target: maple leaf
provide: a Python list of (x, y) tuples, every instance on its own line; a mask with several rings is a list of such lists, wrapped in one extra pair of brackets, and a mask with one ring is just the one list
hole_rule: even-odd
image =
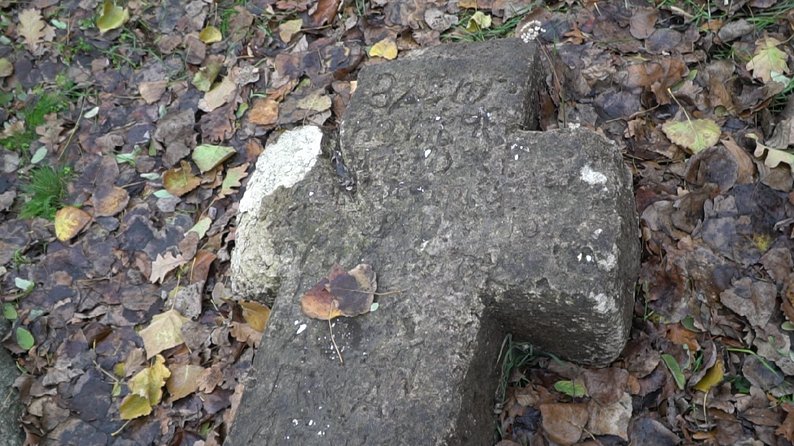
[(779, 75), (790, 72), (787, 65), (788, 54), (776, 47), (782, 43), (776, 39), (770, 37), (766, 37), (756, 42), (756, 51), (754, 57), (746, 64), (746, 69), (753, 71), (753, 77), (760, 79), (765, 83), (771, 82), (775, 74)]
[(152, 271), (150, 277), (150, 282), (153, 283), (162, 282), (167, 274), (171, 271), (187, 263), (187, 262), (182, 255), (175, 256), (171, 253), (167, 252), (164, 257), (162, 254), (158, 254), (154, 262), (152, 262)]
[(54, 29), (45, 23), (42, 19), (40, 12), (32, 8), (21, 11), (18, 16), (19, 24), (17, 28), (18, 35), (23, 38), (30, 51), (33, 52), (37, 49), (38, 44), (45, 40), (52, 40), (55, 36)]

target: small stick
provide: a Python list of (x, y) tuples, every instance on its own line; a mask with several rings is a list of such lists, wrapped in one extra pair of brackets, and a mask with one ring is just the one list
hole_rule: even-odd
[(344, 361), (340, 351), (335, 341), (334, 335), (333, 333), (330, 315), (330, 311), (329, 313), (328, 324), (332, 343), (339, 358), (341, 364), (344, 364)]

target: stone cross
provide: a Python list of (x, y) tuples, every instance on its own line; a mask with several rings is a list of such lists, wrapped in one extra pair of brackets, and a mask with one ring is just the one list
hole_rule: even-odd
[[(305, 128), (285, 133), (277, 143), (267, 147), (241, 204), (235, 252), (232, 259), (233, 283), (238, 293), (276, 300), (256, 357), (227, 445), (490, 445), (494, 430), (493, 410), (500, 348), (506, 334), (531, 342), (540, 349), (584, 364), (603, 365), (615, 359), (627, 340), (639, 263), (639, 240), (631, 177), (616, 146), (590, 130), (535, 132), (537, 91), (543, 80), (535, 47), (513, 39), (470, 44), (453, 44), (413, 52), (402, 60), (365, 66), (340, 129), (341, 161), (333, 147), (320, 156), (318, 128)], [(336, 319), (332, 329), (345, 363), (338, 360), (326, 322), (309, 319), (300, 312), (299, 297), (328, 273), (334, 262), (350, 268), (361, 262), (372, 265), (378, 276), (378, 292), (403, 291), (376, 298), (380, 308), (363, 316)], [(337, 172), (342, 162), (355, 181), (354, 191), (340, 187)]]

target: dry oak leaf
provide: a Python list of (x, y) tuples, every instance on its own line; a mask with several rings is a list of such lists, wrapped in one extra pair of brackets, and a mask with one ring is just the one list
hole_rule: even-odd
[(155, 283), (162, 282), (167, 274), (171, 271), (187, 263), (187, 262), (182, 255), (175, 256), (171, 253), (167, 252), (164, 257), (162, 254), (158, 254), (154, 262), (152, 262), (152, 271), (150, 277), (150, 282)]
[(301, 301), (301, 308), (304, 314), (312, 318), (323, 320), (329, 320), (339, 316), (352, 317), (369, 312), (374, 298), (374, 294), (377, 287), (376, 275), (371, 266), (367, 264), (360, 264), (346, 273), (340, 265), (333, 265), (328, 277), (324, 278), (302, 296)]
[(18, 35), (24, 39), (27, 46), (31, 53), (35, 51), (39, 43), (45, 40), (50, 41), (54, 39), (55, 35), (54, 29), (45, 23), (42, 18), (41, 13), (35, 9), (30, 8), (21, 11), (18, 16), (19, 22), (17, 29)]
[(783, 43), (771, 37), (766, 37), (755, 42), (757, 46), (754, 57), (746, 65), (746, 70), (752, 70), (754, 78), (760, 79), (765, 83), (771, 82), (775, 77), (789, 72), (787, 62), (788, 54), (776, 47)]

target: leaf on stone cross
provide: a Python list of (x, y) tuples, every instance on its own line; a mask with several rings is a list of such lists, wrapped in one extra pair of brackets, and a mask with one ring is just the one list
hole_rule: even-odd
[(74, 206), (66, 206), (56, 212), (54, 225), (57, 239), (61, 241), (67, 241), (76, 236), (91, 220), (91, 215), (84, 211)]
[(101, 34), (120, 27), (129, 20), (129, 12), (127, 8), (123, 8), (114, 4), (113, 0), (105, 0), (103, 3), (102, 14), (96, 19), (96, 24)]
[(724, 374), (724, 367), (722, 359), (718, 357), (715, 363), (693, 388), (702, 392), (707, 392), (717, 385), (723, 380)]
[(25, 43), (31, 52), (35, 51), (38, 44), (45, 40), (51, 40), (55, 37), (55, 33), (53, 29), (43, 21), (40, 12), (32, 8), (21, 10), (18, 16), (19, 24), (17, 28), (17, 34), (25, 40)]
[(239, 303), (242, 309), (242, 315), (246, 322), (255, 330), (259, 332), (263, 332), (270, 314), (270, 309), (266, 306), (254, 301), (240, 301)]
[(760, 79), (765, 83), (772, 82), (774, 74), (781, 75), (789, 72), (787, 61), (788, 57), (787, 53), (776, 47), (782, 43), (773, 37), (766, 37), (756, 41), (756, 50), (753, 58), (746, 64), (746, 69), (753, 71), (753, 77)]
[(215, 168), (236, 153), (235, 149), (231, 147), (207, 144), (203, 144), (196, 147), (192, 153), (192, 159), (197, 165), (202, 174)]
[(168, 170), (163, 174), (163, 186), (168, 192), (175, 196), (180, 197), (193, 190), (201, 184), (201, 179), (192, 173), (192, 169), (189, 163), (183, 160), (180, 163), (180, 167), (176, 167)]
[(752, 133), (748, 133), (746, 136), (756, 141), (756, 148), (754, 152), (754, 157), (761, 158), (766, 152), (766, 156), (764, 159), (764, 164), (771, 168), (777, 167), (781, 162), (789, 165), (793, 173), (794, 171), (794, 154), (786, 151), (773, 148), (765, 145), (760, 142), (758, 136)]
[(144, 342), (144, 347), (147, 353), (147, 359), (167, 349), (180, 345), (184, 342), (181, 331), (182, 326), (188, 319), (175, 310), (171, 309), (163, 313), (154, 316), (151, 323), (144, 329), (140, 330), (139, 334)]
[(237, 188), (241, 187), (241, 180), (248, 176), (247, 170), (249, 166), (249, 162), (242, 165), (228, 169), (224, 177), (218, 197), (219, 199), (235, 193)]
[(184, 364), (176, 364), (171, 367), (171, 375), (166, 382), (166, 387), (171, 397), (171, 401), (176, 401), (197, 391), (200, 382), (199, 377), (204, 373), (205, 368), (198, 365)]
[(303, 22), (302, 19), (295, 19), (293, 20), (285, 21), (278, 26), (278, 32), (279, 36), (284, 43), (289, 43), (293, 36), (301, 30)]
[(394, 60), (397, 56), (398, 50), (395, 41), (391, 38), (388, 37), (381, 40), (376, 43), (369, 49), (368, 54), (371, 57), (381, 57), (388, 60)]
[(490, 28), (492, 23), (492, 19), (490, 15), (485, 14), (480, 11), (476, 11), (472, 16), (467, 23), (466, 30), (471, 33), (477, 32), (482, 30)]
[(666, 136), (675, 144), (688, 149), (693, 153), (699, 152), (714, 145), (718, 142), (721, 131), (719, 125), (711, 119), (696, 119), (695, 120), (679, 121), (669, 121), (662, 125), (662, 129)]
[(369, 312), (374, 298), (374, 293), (377, 287), (376, 275), (371, 266), (366, 264), (360, 264), (346, 273), (339, 265), (334, 265), (328, 277), (324, 278), (302, 296), (301, 301), (301, 308), (304, 314), (315, 319), (329, 320), (339, 316), (351, 317)]
[(662, 354), (661, 358), (671, 373), (674, 379), (676, 384), (680, 390), (683, 390), (685, 385), (685, 378), (682, 370), (676, 359), (672, 355), (666, 354)]
[(187, 262), (182, 255), (174, 256), (170, 251), (165, 254), (158, 254), (154, 262), (152, 262), (152, 269), (150, 277), (150, 282), (153, 283), (162, 282), (167, 274), (171, 271), (183, 265)]
[(171, 372), (165, 365), (165, 360), (162, 355), (157, 355), (154, 364), (149, 367), (143, 369), (130, 379), (128, 386), (130, 390), (130, 394), (123, 399), (120, 406), (120, 417), (125, 420), (137, 418), (141, 416), (148, 415), (151, 411), (151, 407), (159, 403), (162, 399), (163, 392), (162, 389), (165, 384), (167, 378), (171, 377)]
[(220, 30), (215, 26), (209, 25), (204, 28), (199, 34), (199, 38), (203, 43), (208, 44), (219, 42), (222, 40), (222, 34)]

